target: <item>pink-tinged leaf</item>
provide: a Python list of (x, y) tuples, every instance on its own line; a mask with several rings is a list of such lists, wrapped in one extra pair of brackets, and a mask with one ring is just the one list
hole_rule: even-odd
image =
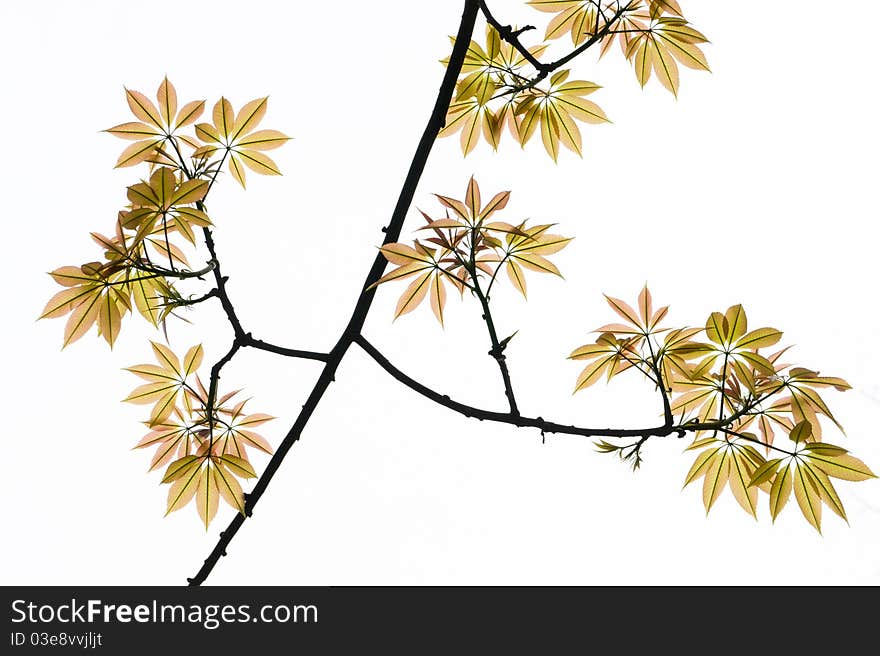
[(213, 471), (219, 494), (227, 504), (235, 508), (241, 513), (245, 513), (245, 503), (243, 491), (237, 479), (220, 464), (216, 464)]
[(638, 327), (642, 327), (639, 321), (637, 312), (628, 304), (622, 300), (605, 295), (605, 299), (612, 309), (620, 316), (627, 321)]
[(645, 285), (639, 295), (637, 303), (641, 320), (641, 325), (647, 327), (651, 318), (653, 315), (653, 308), (652, 297), (647, 285)]
[(480, 212), (480, 218), (485, 220), (495, 212), (505, 208), (509, 200), (511, 192), (509, 191), (498, 192), (492, 199), (490, 199)]
[(81, 338), (91, 327), (97, 321), (100, 305), (101, 293), (93, 293), (91, 297), (85, 299), (74, 308), (69, 317), (65, 326), (63, 342), (63, 348)]
[(49, 273), (59, 285), (66, 287), (71, 287), (76, 285), (80, 285), (84, 283), (95, 283), (97, 282), (93, 276), (87, 275), (82, 272), (81, 267), (75, 266), (63, 266)]
[(634, 326), (615, 323), (606, 324), (592, 331), (602, 333), (608, 332), (618, 334), (638, 335), (642, 335), (643, 333), (642, 329)]
[(435, 195), (442, 205), (451, 209), (463, 219), (468, 222), (470, 218), (466, 206), (460, 201), (444, 196), (435, 194)]
[(99, 309), (97, 321), (99, 334), (104, 337), (112, 349), (121, 327), (121, 320), (122, 316), (112, 294), (108, 293), (103, 295), (99, 304)]
[(96, 288), (83, 285), (84, 286), (69, 287), (58, 292), (48, 301), (39, 318), (54, 318), (62, 316), (70, 311), (94, 292)]
[(151, 341), (152, 350), (160, 365), (169, 370), (169, 372), (174, 372), (179, 378), (181, 369), (179, 360), (170, 348), (162, 344)]
[(132, 166), (141, 163), (151, 156), (155, 152), (156, 146), (160, 144), (162, 140), (149, 139), (151, 140), (138, 141), (132, 144), (125, 149), (119, 157), (114, 168), (120, 168)]
[(233, 109), (231, 104), (225, 97), (221, 97), (214, 106), (212, 113), (213, 122), (217, 132), (225, 139), (229, 139), (230, 135), (233, 130), (235, 119)]
[(432, 220), (427, 224), (417, 230), (453, 229), (460, 228), (467, 228), (466, 224), (456, 220), (448, 218), (443, 218), (445, 219)]
[(443, 283), (441, 274), (435, 273), (431, 281), (430, 296), (430, 304), (435, 316), (442, 326), (444, 325), (444, 311), (447, 293)]
[(278, 148), (291, 138), (276, 130), (261, 130), (245, 135), (239, 137), (236, 142), (237, 147), (260, 151)]
[(423, 271), (434, 268), (433, 264), (421, 262), (410, 262), (412, 263), (400, 266), (385, 275), (368, 288), (369, 289), (390, 281), (402, 279)]
[(515, 261), (508, 259), (505, 266), (508, 277), (518, 291), (522, 294), (524, 298), (527, 298), (527, 285), (524, 272), (520, 266)]
[(138, 404), (147, 404), (152, 403), (160, 399), (170, 392), (176, 391), (180, 384), (174, 379), (169, 381), (159, 381), (143, 384), (134, 389), (123, 401)]
[(390, 263), (398, 265), (408, 265), (414, 262), (423, 263), (428, 261), (425, 256), (410, 246), (400, 243), (391, 243), (383, 246), (379, 249)]
[(471, 176), (466, 190), (465, 203), (472, 217), (476, 217), (479, 216), (481, 207), (481, 196), (479, 186), (476, 180)]
[(478, 108), (468, 115), (462, 127), (460, 134), (460, 145), (463, 153), (466, 157), (477, 145), (481, 131), (482, 110)]
[(162, 137), (163, 133), (159, 128), (140, 122), (127, 122), (105, 130), (104, 131), (126, 140), (144, 140), (153, 137)]
[(141, 121), (155, 125), (158, 128), (163, 129), (162, 118), (159, 112), (155, 106), (145, 95), (140, 92), (126, 89), (126, 99), (129, 106), (134, 115)]
[(432, 272), (429, 271), (418, 278), (410, 284), (401, 296), (396, 307), (394, 319), (414, 310), (425, 298), (429, 289)]
[(235, 429), (234, 432), (236, 439), (241, 439), (247, 444), (252, 446), (262, 451), (267, 454), (271, 455), (273, 452), (271, 445), (260, 435), (251, 431), (245, 430)]
[(219, 491), (212, 467), (208, 466), (202, 470), (197, 486), (196, 503), (198, 513), (207, 531), (210, 523), (218, 511), (219, 501)]
[(174, 86), (168, 80), (166, 76), (159, 86), (157, 93), (157, 98), (159, 105), (159, 111), (164, 124), (170, 126), (177, 113), (177, 95)]
[(183, 443), (183, 435), (179, 434), (176, 438), (172, 438), (162, 443), (153, 456), (148, 471), (152, 471), (167, 464), (174, 457), (175, 453)]
[[(666, 316), (668, 312), (669, 306), (663, 306), (654, 312), (647, 326), (649, 330), (653, 330)], [(700, 329), (696, 329), (694, 334), (700, 332)]]
[(260, 425), (272, 420), (276, 419), (276, 417), (263, 413), (255, 413), (239, 419), (236, 423), (236, 428), (243, 427), (252, 427)]
[(169, 489), (168, 495), (166, 516), (188, 504), (196, 494), (202, 471), (201, 467), (196, 467), (186, 473), (187, 475), (174, 481)]
[(193, 123), (200, 117), (204, 110), (205, 105), (205, 101), (192, 101), (183, 106), (178, 113), (174, 125), (174, 130), (184, 127)]

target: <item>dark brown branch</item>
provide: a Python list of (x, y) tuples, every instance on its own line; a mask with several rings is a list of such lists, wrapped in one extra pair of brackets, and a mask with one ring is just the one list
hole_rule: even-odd
[(198, 278), (200, 279), (207, 274), (216, 269), (217, 265), (216, 260), (212, 259), (206, 263), (205, 267), (197, 271), (183, 270), (172, 270), (154, 266), (138, 261), (133, 261), (133, 267), (139, 271), (152, 274), (163, 277), (183, 279)]
[[(206, 226), (203, 230), (205, 242), (211, 256), (212, 260), (215, 264), (213, 271), (216, 284), (217, 294), (228, 320), (234, 329), (235, 340), (245, 340), (246, 334), (236, 314), (235, 310), (227, 293), (226, 288), (227, 277), (223, 276), (220, 268), (211, 231)], [(198, 204), (200, 210), (205, 211), (200, 201)]]
[(490, 309), (488, 295), (482, 291), (479, 280), (478, 270), (476, 264), (476, 237), (477, 227), (472, 230), (469, 262), (464, 263), (468, 270), (473, 281), (472, 290), (480, 302), (482, 311), (482, 318), (486, 324), (490, 339), (491, 348), (488, 354), (494, 358), (499, 368), (502, 378), (505, 395), (508, 401), (511, 415), (519, 416), (519, 412), (512, 386), (510, 374), (508, 369), (504, 352), (506, 344), (499, 341)]
[(610, 31), (611, 26), (625, 13), (632, 10), (632, 2), (627, 3), (616, 10), (610, 20), (606, 20), (604, 26), (582, 44), (565, 56), (550, 63), (543, 63), (536, 59), (520, 41), (519, 36), (523, 30), (514, 31), (510, 25), (502, 25), (492, 14), (484, 0), (479, 0), (480, 8), (488, 23), (498, 31), (500, 37), (512, 46), (537, 70), (539, 74), (529, 83), (530, 87), (544, 79), (547, 75), (575, 58), (604, 38)]
[(511, 25), (503, 25), (495, 19), (484, 0), (479, 0), (480, 9), (488, 23), (494, 27), (502, 39), (506, 41), (510, 44), (537, 70), (545, 75), (553, 69), (546, 69), (546, 65), (537, 60), (528, 49), (523, 45), (519, 39), (520, 34), (530, 29), (535, 29), (530, 26), (514, 31)]
[(541, 417), (532, 418), (509, 412), (500, 412), (481, 409), (458, 402), (416, 381), (398, 369), (364, 337), (359, 335), (353, 340), (388, 373), (396, 380), (436, 403), (470, 418), (504, 423), (520, 427), (530, 427), (539, 429), (543, 433), (554, 433), (590, 437), (607, 437), (616, 438), (635, 437), (642, 438), (667, 436), (677, 431), (673, 426), (662, 426), (640, 429), (589, 428), (561, 424), (545, 420)]
[(279, 346), (254, 338), (249, 333), (245, 335), (242, 345), (247, 347), (251, 347), (289, 357), (314, 360), (318, 361), (327, 362), (329, 358), (329, 354), (288, 348)]
[(191, 298), (183, 301), (175, 301), (173, 305), (178, 306), (189, 307), (203, 302), (213, 298), (218, 297), (219, 292), (217, 288), (212, 288), (210, 291), (201, 296), (195, 298)]
[(650, 334), (646, 334), (645, 337), (651, 357), (651, 361), (650, 366), (656, 377), (656, 384), (661, 394), (664, 412), (665, 425), (672, 426), (674, 422), (674, 418), (671, 409), (669, 394), (658, 363), (658, 359), (655, 354), (651, 340)]
[[(330, 384), (343, 357), (362, 329), (375, 294), (375, 288), (370, 288), (382, 275), (387, 263), (383, 254), (378, 252), (368, 273), (350, 320), (328, 356), (323, 369), (295, 422), (279, 446), (251, 493), (246, 496), (244, 513), (237, 513), (226, 530), (220, 533), (220, 539), (196, 575), (188, 580), (190, 585), (199, 585), (204, 582), (247, 517), (251, 516), (253, 509), (289, 451), (300, 437), (311, 416)], [(479, 0), (465, 0), (463, 13), (451, 55), (430, 117), (418, 144), (389, 223), (385, 230), (384, 245), (397, 241), (435, 139), (445, 124), (445, 119), (471, 38), (479, 9)], [(227, 310), (227, 315), (239, 335), (240, 325), (233, 311)]]
[(242, 346), (240, 341), (237, 337), (233, 342), (228, 352), (212, 366), (210, 374), (209, 386), (206, 404), (206, 410), (208, 422), (209, 434), (209, 444), (208, 453), (213, 454), (215, 415), (215, 406), (221, 370), (234, 356)]

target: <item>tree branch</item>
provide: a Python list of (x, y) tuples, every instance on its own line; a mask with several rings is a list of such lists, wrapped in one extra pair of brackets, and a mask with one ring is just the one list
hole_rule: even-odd
[(314, 360), (318, 361), (327, 362), (329, 358), (329, 354), (287, 348), (268, 343), (264, 341), (252, 337), (250, 333), (246, 333), (242, 345), (247, 347), (251, 347), (289, 357)]
[[(312, 414), (335, 376), (335, 372), (348, 349), (358, 336), (363, 326), (375, 295), (375, 288), (370, 288), (382, 275), (388, 263), (381, 251), (376, 256), (368, 273), (350, 320), (327, 357), (324, 367), (295, 422), (277, 449), (251, 493), (246, 495), (244, 513), (237, 513), (226, 530), (220, 533), (220, 539), (195, 576), (187, 580), (191, 586), (200, 585), (208, 576), (247, 517), (251, 516), (252, 511), (288, 452), (300, 437)], [(460, 25), (444, 76), (430, 117), (417, 147), (390, 220), (385, 232), (384, 245), (398, 240), (408, 211), (437, 134), (445, 126), (445, 119), (471, 38), (479, 9), (479, 0), (465, 0)], [(228, 311), (231, 320), (236, 315)]]
[(536, 59), (520, 41), (519, 36), (523, 30), (514, 31), (510, 25), (502, 25), (492, 14), (484, 0), (480, 0), (480, 9), (489, 24), (497, 30), (501, 38), (512, 46), (538, 71), (538, 75), (528, 85), (532, 86), (543, 79), (550, 73), (567, 63), (603, 39), (610, 31), (611, 26), (625, 13), (632, 10), (633, 3), (629, 2), (617, 8), (610, 20), (606, 20), (604, 26), (582, 44), (565, 56), (550, 63), (543, 63)]
[(616, 438), (635, 437), (646, 438), (654, 436), (667, 436), (677, 431), (674, 426), (663, 426), (635, 429), (589, 428), (561, 424), (545, 420), (541, 417), (530, 418), (517, 414), (485, 410), (458, 402), (416, 381), (398, 369), (363, 336), (359, 334), (354, 341), (388, 373), (396, 380), (436, 403), (468, 417), (477, 419), (509, 424), (519, 427), (530, 427), (539, 429), (543, 433), (554, 433), (590, 437), (607, 437)]
[(483, 293), (479, 281), (478, 270), (476, 265), (477, 231), (476, 225), (471, 231), (470, 260), (464, 265), (468, 268), (473, 284), (472, 289), (481, 304), (483, 320), (486, 324), (491, 344), (491, 350), (487, 353), (494, 358), (499, 368), (503, 382), (505, 395), (508, 401), (511, 414), (518, 417), (519, 413), (504, 352), (506, 344), (502, 344), (498, 339), (491, 312), (487, 295)]

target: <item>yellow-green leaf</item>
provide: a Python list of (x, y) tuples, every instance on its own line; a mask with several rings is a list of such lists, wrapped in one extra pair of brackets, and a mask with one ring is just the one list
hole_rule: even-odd
[(821, 501), (818, 493), (811, 482), (804, 468), (800, 464), (794, 468), (793, 477), (794, 494), (802, 513), (805, 518), (815, 529), (821, 533)]

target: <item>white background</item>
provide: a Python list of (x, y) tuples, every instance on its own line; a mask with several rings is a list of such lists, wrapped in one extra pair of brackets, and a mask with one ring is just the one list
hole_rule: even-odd
[[(125, 191), (144, 170), (111, 168), (126, 143), (98, 131), (130, 119), (122, 85), (152, 95), (165, 73), (183, 101), (225, 95), (236, 106), (269, 93), (266, 126), (295, 137), (277, 156), (284, 178), (250, 178), (247, 193), (226, 177), (210, 197), (218, 248), (237, 312), (254, 336), (293, 347), (329, 350), (350, 313), (432, 105), (462, 2), (291, 3), (241, 2), (50, 2), (4, 3), (0, 9), (2, 77), (4, 268), (3, 344), (4, 526), (0, 579), (3, 584), (180, 584), (194, 574), (234, 512), (224, 507), (207, 534), (191, 506), (164, 519), (165, 491), (145, 452), (129, 450), (144, 432), (144, 408), (119, 402), (138, 381), (120, 368), (151, 360), (146, 322), (129, 318), (113, 352), (92, 334), (60, 353), (63, 320), (34, 321), (56, 286), (44, 272), (99, 257), (88, 231), (110, 232)], [(485, 194), (514, 190), (504, 218), (554, 222), (576, 240), (555, 258), (567, 279), (531, 277), (528, 303), (508, 288), (496, 295), (499, 333), (519, 332), (507, 352), (523, 412), (579, 425), (637, 427), (656, 422), (659, 404), (647, 385), (623, 379), (571, 396), (579, 365), (564, 358), (599, 325), (613, 319), (601, 293), (633, 299), (646, 280), (674, 323), (701, 326), (709, 312), (744, 302), (752, 325), (783, 329), (793, 362), (849, 379), (855, 390), (825, 395), (848, 433), (837, 440), (880, 472), (877, 273), (876, 44), (857, 25), (878, 25), (878, 3), (855, 0), (842, 18), (822, 2), (739, 4), (682, 1), (691, 22), (713, 41), (706, 48), (713, 74), (685, 70), (678, 101), (653, 81), (642, 91), (618, 50), (597, 63), (593, 52), (578, 59), (572, 76), (604, 85), (594, 96), (615, 124), (584, 127), (585, 158), (564, 152), (555, 166), (536, 139), (523, 150), (509, 140), (496, 155), (484, 144), (463, 160), (455, 138), (436, 143), (414, 205), (436, 213), (433, 191), (462, 198), (468, 177), (475, 173)], [(706, 518), (697, 485), (680, 490), (692, 457), (675, 438), (648, 442), (643, 469), (634, 475), (614, 458), (597, 454), (588, 439), (550, 436), (465, 419), (401, 387), (353, 346), (309, 426), (210, 578), (210, 584), (880, 584), (880, 484), (840, 482), (851, 526), (827, 511), (821, 537), (803, 520), (793, 500), (773, 526), (763, 496), (758, 522), (744, 514), (727, 492)], [(391, 324), (399, 286), (380, 290), (365, 328), (366, 336), (411, 376), (467, 403), (503, 410), (502, 391), (475, 306), (452, 297), (444, 331), (426, 307)], [(279, 416), (262, 431), (275, 444), (282, 440), (321, 366), (248, 350), (224, 369), (224, 388), (244, 387), (254, 410)], [(170, 329), (178, 353), (200, 340), (211, 362), (227, 350), (232, 335), (216, 303), (206, 303)], [(502, 22), (545, 25), (546, 16), (517, 1), (494, 1), (491, 6)], [(413, 208), (404, 233), (420, 222)]]

